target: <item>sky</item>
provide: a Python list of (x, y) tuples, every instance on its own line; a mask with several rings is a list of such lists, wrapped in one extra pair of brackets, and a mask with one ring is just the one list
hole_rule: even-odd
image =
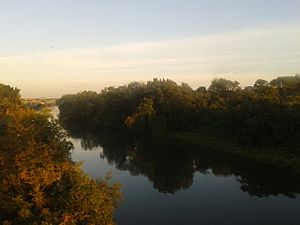
[(179, 83), (186, 82), (194, 88), (201, 86), (209, 86), (211, 80), (220, 77), (239, 81), (242, 86), (251, 85), (259, 78), (270, 80), (278, 76), (296, 75), (300, 73), (300, 0), (141, 0), (8, 0), (0, 0), (0, 83), (8, 84), (21, 89), (22, 97), (59, 97), (65, 94), (88, 90), (100, 91), (103, 87), (127, 84), (132, 81), (146, 81), (155, 78), (169, 78)]

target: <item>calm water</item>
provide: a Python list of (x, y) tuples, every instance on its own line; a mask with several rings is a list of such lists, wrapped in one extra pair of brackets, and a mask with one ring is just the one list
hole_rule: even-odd
[(101, 178), (108, 172), (112, 173), (114, 182), (121, 182), (124, 198), (115, 215), (117, 224), (122, 225), (138, 224), (136, 225), (173, 224), (183, 225), (200, 224), (211, 225), (224, 224), (283, 224), (287, 225), (300, 224), (300, 189), (299, 180), (286, 178), (286, 177), (241, 165), (238, 163), (201, 154), (197, 151), (164, 143), (138, 142), (128, 142), (121, 137), (102, 137), (100, 134), (86, 135), (83, 139), (77, 138), (71, 139), (75, 147), (72, 157), (74, 161), (84, 161), (83, 170), (95, 178)]
[[(115, 218), (118, 225), (167, 225), (171, 224), (180, 225), (261, 225), (300, 225), (300, 179), (291, 178), (284, 175), (276, 174), (257, 168), (245, 165), (240, 162), (236, 162), (209, 155), (200, 149), (190, 149), (169, 144), (150, 141), (132, 141), (120, 136), (95, 134), (89, 134), (82, 131), (76, 131), (75, 138), (71, 138), (75, 148), (72, 154), (73, 161), (83, 161), (83, 170), (94, 178), (103, 178), (108, 172), (112, 174), (112, 182), (119, 182), (122, 186), (123, 199), (115, 214)], [(56, 108), (54, 114), (58, 113)]]

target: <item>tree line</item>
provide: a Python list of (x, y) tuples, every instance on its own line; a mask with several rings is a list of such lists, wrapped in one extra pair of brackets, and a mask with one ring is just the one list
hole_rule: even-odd
[(199, 133), (203, 132), (229, 139), (248, 146), (276, 146), (286, 143), (293, 143), (298, 137), (300, 126), (300, 75), (278, 77), (270, 81), (259, 79), (251, 86), (241, 88), (238, 82), (221, 78), (213, 80), (208, 88), (201, 86), (194, 91), (187, 83), (180, 84), (168, 79), (156, 79), (146, 82), (133, 82), (123, 86), (106, 88), (99, 92), (86, 91), (71, 95), (65, 95), (57, 101), (60, 112), (60, 121), (66, 126), (86, 127), (98, 130), (114, 129), (126, 132), (155, 135), (159, 136), (169, 132), (182, 132), (186, 131)]
[(120, 190), (118, 185), (109, 185), (104, 179), (98, 182), (90, 178), (82, 172), (80, 165), (71, 161), (70, 153), (73, 148), (72, 144), (68, 141), (66, 133), (51, 116), (44, 112), (33, 110), (22, 104), (18, 88), (13, 88), (7, 85), (0, 84), (0, 213), (0, 224), (41, 224), (45, 225), (56, 224), (66, 225), (77, 224), (113, 224), (113, 213), (120, 199)]

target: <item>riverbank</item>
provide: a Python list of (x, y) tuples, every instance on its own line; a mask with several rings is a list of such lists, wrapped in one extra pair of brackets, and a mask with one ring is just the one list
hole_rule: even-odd
[(217, 155), (241, 161), (245, 161), (245, 163), (251, 164), (269, 169), (291, 174), (298, 176), (300, 176), (300, 155), (295, 154), (295, 153), (282, 148), (272, 148), (268, 149), (264, 148), (252, 148), (244, 146), (215, 137), (205, 134), (185, 132), (172, 132), (174, 133), (169, 133), (157, 138), (173, 143), (195, 148), (198, 150), (204, 151), (214, 155)]

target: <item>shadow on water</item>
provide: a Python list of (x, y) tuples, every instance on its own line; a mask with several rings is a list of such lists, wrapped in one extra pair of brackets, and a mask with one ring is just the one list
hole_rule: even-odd
[(79, 129), (69, 127), (66, 128), (72, 137), (81, 139), (82, 148), (88, 151), (100, 146), (104, 149), (100, 156), (101, 158), (105, 158), (109, 163), (114, 165), (117, 169), (130, 172), (132, 176), (142, 175), (148, 178), (152, 183), (155, 189), (162, 193), (174, 193), (180, 190), (189, 188), (193, 183), (194, 174), (197, 172), (201, 174), (211, 174), (215, 176), (234, 176), (242, 191), (254, 196), (263, 197), (282, 195), (292, 198), (296, 198), (300, 192), (300, 184), (299, 179), (295, 179), (286, 175), (280, 174), (251, 166), (235, 161), (213, 156), (206, 151), (205, 152), (200, 149), (189, 149), (189, 148), (155, 140), (143, 139), (134, 139), (131, 137), (114, 133), (90, 131), (82, 127)]

